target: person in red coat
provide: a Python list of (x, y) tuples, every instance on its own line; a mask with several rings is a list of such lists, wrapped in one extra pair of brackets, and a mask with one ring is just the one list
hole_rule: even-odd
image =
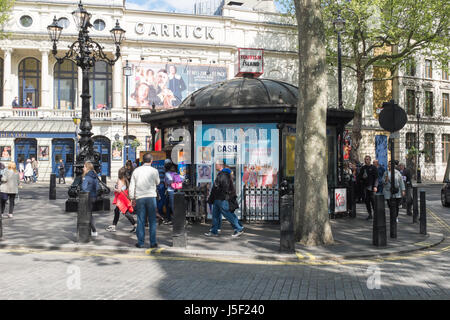
[(129, 220), (133, 227), (130, 233), (137, 231), (136, 230), (136, 224), (135, 220), (132, 215), (134, 211), (131, 201), (128, 196), (128, 191), (129, 183), (126, 174), (126, 168), (124, 167), (119, 170), (117, 182), (115, 186), (114, 191), (115, 196), (113, 202), (116, 206), (114, 213), (114, 217), (113, 224), (107, 227), (106, 230), (111, 232), (115, 232), (118, 221), (121, 213)]

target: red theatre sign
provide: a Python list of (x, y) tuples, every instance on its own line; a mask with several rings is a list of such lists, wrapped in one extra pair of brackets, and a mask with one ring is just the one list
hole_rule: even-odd
[(245, 74), (253, 74), (255, 78), (263, 74), (264, 70), (264, 63), (263, 59), (264, 49), (250, 49), (238, 48), (238, 57), (237, 64), (236, 68), (237, 72), (236, 76), (242, 76)]

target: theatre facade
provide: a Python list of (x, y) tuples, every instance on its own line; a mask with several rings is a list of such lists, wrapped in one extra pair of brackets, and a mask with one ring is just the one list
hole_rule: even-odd
[[(151, 131), (148, 124), (141, 122), (141, 116), (151, 112), (177, 108), (189, 94), (208, 85), (235, 78), (238, 48), (258, 48), (264, 51), (264, 72), (261, 78), (269, 78), (296, 84), (298, 77), (298, 57), (296, 51), (296, 26), (282, 23), (281, 16), (272, 12), (265, 12), (225, 5), (220, 16), (154, 12), (126, 9), (124, 0), (107, 1), (89, 0), (82, 3), (92, 15), (90, 36), (101, 44), (109, 57), (114, 57), (115, 48), (109, 32), (118, 20), (122, 28), (126, 30), (125, 39), (121, 46), (121, 57), (112, 67), (103, 62), (97, 62), (89, 74), (90, 83), (92, 129), (95, 148), (101, 155), (102, 174), (114, 178), (126, 159), (136, 160), (143, 151), (151, 150)], [(53, 55), (51, 43), (46, 28), (56, 18), (63, 29), (58, 45), (58, 57), (62, 57), (78, 35), (71, 13), (77, 8), (77, 1), (15, 1), (10, 18), (4, 29), (10, 36), (0, 41), (0, 162), (14, 161), (18, 163), (34, 157), (39, 161), (40, 180), (48, 180), (51, 173), (57, 173), (57, 164), (61, 158), (66, 164), (67, 176), (72, 176), (77, 146), (77, 125), (81, 116), (81, 69), (68, 60), (59, 65)], [(126, 113), (128, 105), (128, 138), (131, 144), (127, 153), (124, 146), (126, 139)], [(123, 69), (127, 62), (131, 69), (131, 76), (125, 77)]]

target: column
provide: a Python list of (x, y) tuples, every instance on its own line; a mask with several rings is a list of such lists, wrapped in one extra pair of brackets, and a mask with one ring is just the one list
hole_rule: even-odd
[(41, 100), (40, 107), (47, 109), (51, 109), (53, 107), (52, 104), (52, 100), (54, 100), (50, 98), (49, 91), (49, 71), (48, 56), (49, 50), (47, 49), (40, 49), (41, 53), (41, 64), (42, 68), (41, 75)]
[(11, 106), (13, 98), (12, 88), (11, 73), (11, 56), (13, 49), (11, 48), (7, 48), (5, 49), (4, 50), (4, 78), (3, 99), (3, 105), (6, 106)]
[(119, 57), (119, 58), (114, 65), (113, 68), (113, 109), (118, 110), (122, 110), (122, 90), (123, 76), (123, 72), (122, 57)]

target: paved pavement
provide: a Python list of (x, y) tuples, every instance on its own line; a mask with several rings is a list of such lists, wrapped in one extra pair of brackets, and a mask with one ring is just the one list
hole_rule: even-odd
[[(405, 210), (401, 210), (398, 226), (398, 239), (389, 239), (389, 214), (386, 209), (387, 221), (388, 244), (385, 248), (372, 246), (372, 222), (365, 220), (367, 215), (363, 204), (358, 204), (358, 213), (355, 219), (345, 217), (331, 220), (333, 234), (335, 241), (334, 245), (319, 247), (306, 247), (296, 244), (296, 254), (281, 254), (279, 242), (280, 237), (279, 224), (266, 224), (250, 223), (244, 224), (245, 233), (239, 238), (231, 238), (232, 230), (228, 222), (224, 220), (220, 237), (208, 238), (203, 235), (209, 230), (209, 224), (187, 224), (188, 248), (173, 248), (171, 226), (163, 225), (158, 226), (157, 235), (159, 246), (158, 250), (151, 250), (152, 254), (184, 256), (209, 257), (215, 259), (259, 260), (264, 261), (299, 261), (332, 260), (373, 257), (398, 254), (432, 247), (443, 241), (444, 237), (440, 231), (429, 227), (428, 235), (420, 235), (419, 224), (412, 224), (412, 217), (406, 216)], [(48, 184), (33, 184), (23, 186), (20, 192), (20, 199), (15, 210), (14, 219), (3, 218), (4, 233), (0, 248), (27, 248), (72, 251), (84, 251), (102, 253), (141, 253), (145, 250), (135, 248), (136, 235), (128, 232), (132, 228), (127, 220), (122, 215), (115, 233), (106, 232), (105, 228), (112, 223), (113, 211), (94, 213), (99, 236), (88, 244), (80, 244), (76, 242), (76, 213), (65, 213), (64, 208), (67, 191), (67, 185), (57, 185), (57, 200), (48, 200)], [(145, 238), (149, 249), (148, 233)]]

